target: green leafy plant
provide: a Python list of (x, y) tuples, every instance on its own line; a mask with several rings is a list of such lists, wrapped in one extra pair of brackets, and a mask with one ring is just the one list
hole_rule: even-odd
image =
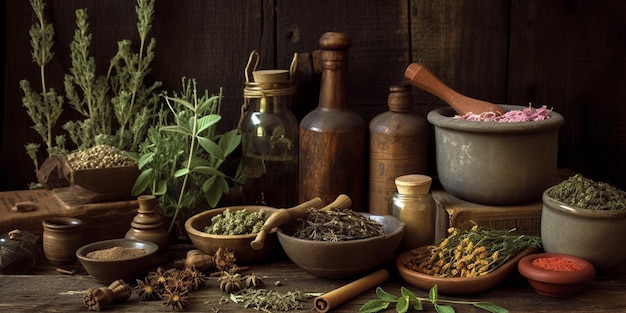
[(88, 15), (85, 9), (76, 9), (76, 29), (70, 47), (71, 68), (64, 81), (66, 96), (72, 108), (83, 115), (86, 119), (67, 122), (63, 127), (69, 134), (71, 140), (77, 145), (79, 150), (100, 144), (108, 144), (127, 151), (136, 151), (139, 144), (144, 138), (151, 120), (155, 117), (159, 99), (156, 89), (161, 86), (161, 82), (156, 82), (149, 86), (144, 85), (144, 79), (150, 71), (150, 64), (154, 57), (154, 49), (156, 45), (154, 38), (146, 45), (154, 11), (154, 0), (138, 0), (135, 8), (138, 18), (137, 27), (140, 39), (139, 52), (135, 54), (131, 48), (132, 42), (128, 40), (118, 41), (118, 53), (112, 59), (106, 76), (97, 74), (95, 59), (90, 55), (89, 48), (91, 44), (92, 36), (89, 32)]
[[(47, 22), (44, 17), (45, 5), (42, 0), (31, 0), (30, 3), (37, 19), (37, 22), (31, 26), (29, 33), (31, 40), (31, 45), (32, 49), (31, 53), (33, 61), (39, 66), (40, 74), (41, 92), (37, 92), (32, 89), (29, 80), (20, 80), (20, 87), (24, 94), (22, 101), (27, 113), (34, 124), (32, 127), (42, 139), (45, 145), (48, 155), (52, 155), (65, 153), (64, 145), (66, 137), (58, 136), (53, 140), (53, 128), (62, 113), (64, 100), (63, 96), (57, 94), (53, 88), (47, 88), (46, 79), (46, 66), (52, 59), (54, 55), (53, 49), (54, 43), (54, 30), (53, 25)], [(40, 148), (40, 144), (36, 143), (27, 143), (25, 146), (27, 153), (34, 163), (36, 173), (39, 168), (39, 163), (37, 158), (37, 154)]]
[(229, 182), (238, 183), (235, 179), (224, 174), (219, 168), (230, 154), (240, 145), (241, 137), (236, 128), (219, 135), (215, 129), (221, 119), (220, 112), (222, 93), (209, 96), (206, 90), (203, 96), (198, 97), (196, 80), (182, 78), (183, 92), (172, 96), (164, 94), (167, 110), (161, 110), (157, 125), (148, 130), (147, 138), (140, 146), (138, 165), (141, 172), (133, 188), (133, 194), (137, 195), (149, 190), (155, 195), (159, 196), (164, 215), (173, 218), (168, 231), (172, 232), (174, 226), (189, 217), (201, 211), (203, 202), (212, 208), (216, 206), (223, 193), (227, 193), (230, 187)]
[(435, 285), (430, 289), (428, 298), (418, 297), (412, 292), (405, 287), (401, 287), (401, 296), (395, 296), (385, 291), (380, 287), (375, 288), (378, 299), (371, 300), (366, 303), (359, 309), (359, 313), (373, 313), (388, 309), (390, 303), (395, 303), (395, 308), (398, 313), (403, 313), (408, 312), (410, 308), (416, 311), (423, 311), (423, 302), (428, 302), (432, 304), (437, 312), (442, 313), (454, 313), (455, 311), (451, 304), (473, 305), (475, 307), (494, 313), (508, 313), (508, 310), (490, 302), (469, 301), (449, 300), (439, 299), (437, 285)]

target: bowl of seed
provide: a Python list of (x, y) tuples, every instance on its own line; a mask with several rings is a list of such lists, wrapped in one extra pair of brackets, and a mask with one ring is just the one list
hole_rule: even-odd
[(287, 256), (298, 266), (314, 276), (333, 279), (354, 277), (375, 269), (391, 259), (402, 240), (405, 224), (391, 215), (376, 215), (354, 211), (349, 208), (338, 208), (318, 209), (312, 208), (306, 217), (299, 218), (279, 228), (277, 234), (280, 243)]
[(238, 263), (252, 263), (265, 260), (272, 256), (278, 246), (275, 229), (267, 236), (263, 248), (258, 250), (253, 249), (250, 244), (255, 238), (266, 218), (278, 209), (268, 206), (246, 205), (217, 208), (205, 211), (190, 217), (185, 223), (185, 228), (190, 239), (196, 248), (206, 254), (212, 255), (220, 248), (227, 248), (233, 251)]
[(146, 272), (153, 266), (154, 255), (157, 253), (158, 245), (150, 242), (128, 239), (112, 239), (91, 243), (83, 246), (76, 251), (76, 256), (89, 275), (97, 281), (104, 284), (108, 284), (116, 280), (121, 279), (127, 281), (132, 281)]
[(63, 166), (63, 172), (66, 178), (70, 182), (69, 190), (72, 196), (81, 203), (90, 203), (117, 200), (128, 199), (132, 198), (132, 188), (139, 174), (139, 170), (135, 161), (131, 158), (123, 151), (108, 145), (98, 145), (91, 148), (72, 152), (66, 156)]

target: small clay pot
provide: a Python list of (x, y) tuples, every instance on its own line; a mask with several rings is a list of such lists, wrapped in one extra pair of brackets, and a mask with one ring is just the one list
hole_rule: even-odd
[(548, 195), (551, 188), (543, 193), (543, 206), (541, 220), (541, 230), (542, 244), (545, 251), (551, 253), (557, 253), (573, 255), (590, 261), (598, 272), (607, 272), (616, 268), (626, 262), (626, 250), (622, 241), (615, 238), (622, 238), (626, 224), (626, 210), (590, 210), (566, 204)]
[(76, 250), (80, 248), (83, 244), (82, 222), (80, 219), (67, 217), (48, 218), (42, 222), (43, 230), (43, 248), (46, 258), (54, 265), (64, 265), (76, 263)]
[[(564, 254), (544, 253), (532, 254), (521, 259), (518, 264), (518, 269), (521, 274), (528, 279), (530, 285), (534, 288), (537, 293), (548, 297), (559, 298), (564, 298), (571, 297), (580, 293), (588, 282), (594, 278), (595, 274), (595, 268), (591, 263), (584, 259), (575, 256)], [(540, 258), (552, 258), (567, 260), (577, 265), (580, 269), (568, 271), (560, 271), (549, 269), (545, 269), (532, 264), (533, 261)]]

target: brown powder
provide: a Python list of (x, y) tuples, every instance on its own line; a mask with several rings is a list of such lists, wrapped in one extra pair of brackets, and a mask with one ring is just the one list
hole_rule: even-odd
[(98, 260), (116, 260), (133, 258), (141, 256), (147, 254), (146, 250), (138, 248), (132, 248), (115, 246), (107, 249), (97, 250), (90, 252), (85, 256), (88, 258)]

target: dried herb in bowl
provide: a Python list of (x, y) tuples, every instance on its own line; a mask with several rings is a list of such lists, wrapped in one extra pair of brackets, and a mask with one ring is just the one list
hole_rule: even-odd
[(410, 269), (417, 272), (438, 277), (475, 277), (487, 274), (497, 269), (520, 252), (528, 248), (536, 248), (540, 246), (541, 237), (513, 233), (507, 230), (500, 230), (484, 229), (475, 224), (470, 230), (465, 230), (454, 228), (447, 229), (450, 235), (437, 245), (425, 250), (419, 250), (406, 261), (405, 265)]
[(335, 208), (328, 210), (322, 210), (313, 208), (309, 210), (309, 214), (305, 220), (301, 218), (289, 225), (293, 232), (292, 236), (300, 239), (304, 239), (322, 241), (343, 241), (368, 238), (385, 234), (384, 233), (383, 225), (367, 217), (347, 208)]
[(594, 181), (579, 174), (572, 176), (551, 188), (547, 191), (547, 195), (566, 204), (573, 205), (583, 209), (596, 210), (617, 210), (626, 209), (626, 192), (606, 183)]

